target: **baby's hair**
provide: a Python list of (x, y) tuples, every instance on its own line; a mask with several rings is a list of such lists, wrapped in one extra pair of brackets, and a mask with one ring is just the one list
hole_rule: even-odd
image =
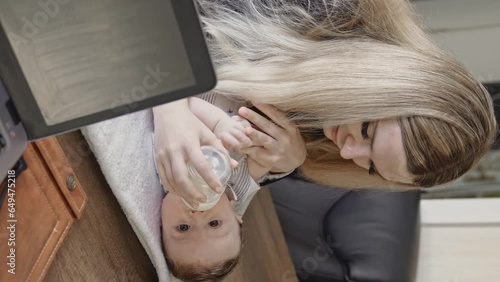
[[(170, 258), (167, 253), (162, 239), (161, 242), (164, 255), (168, 268), (172, 273), (173, 276), (185, 282), (216, 282), (220, 281), (230, 273), (231, 273), (240, 260), (244, 242), (243, 239), (242, 226), (240, 223), (240, 243), (241, 241), (240, 249), (236, 257), (232, 258), (214, 266), (207, 267), (189, 263), (177, 263)], [(161, 227), (161, 239), (163, 236), (163, 230)]]
[(175, 277), (185, 282), (215, 282), (220, 281), (232, 271), (238, 263), (241, 255), (241, 251), (237, 257), (230, 259), (219, 264), (211, 267), (207, 267), (194, 264), (186, 264), (176, 263), (172, 260), (166, 255), (166, 259), (169, 269)]

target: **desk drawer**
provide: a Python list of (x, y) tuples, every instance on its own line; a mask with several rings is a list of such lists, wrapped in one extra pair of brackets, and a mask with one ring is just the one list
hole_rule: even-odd
[[(29, 145), (24, 155), (28, 168), (15, 178), (15, 188), (9, 191), (0, 210), (0, 281), (38, 281), (42, 280), (76, 217), (80, 216), (86, 202), (86, 197), (76, 178), (69, 184), (73, 185), (69, 191), (67, 183), (62, 184), (61, 179), (71, 175), (70, 179), (74, 178), (72, 171), (64, 155), (60, 155), (53, 153), (59, 146), (55, 137), (50, 140), (36, 142)], [(47, 146), (53, 146), (52, 151), (47, 150)], [(76, 194), (76, 202), (71, 195)], [(58, 167), (57, 171), (53, 170)]]

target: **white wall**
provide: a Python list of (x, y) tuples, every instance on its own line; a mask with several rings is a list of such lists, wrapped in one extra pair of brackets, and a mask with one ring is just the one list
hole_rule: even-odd
[(500, 224), (493, 226), (423, 226), (421, 232), (421, 244), (419, 258), (419, 263), (417, 273), (417, 282), (496, 282), (500, 281)]
[(490, 199), (467, 199), (421, 200), (421, 231), (419, 255), (417, 274), (417, 282), (500, 282), (500, 199), (495, 197)]
[(424, 23), (432, 31), (433, 37), (438, 44), (454, 54), (483, 82), (500, 82), (500, 0), (428, 0), (414, 2), (418, 13), (422, 15)]
[[(469, 199), (421, 200), (422, 223), (417, 273), (417, 282), (500, 282), (500, 198), (495, 199)], [(458, 58), (483, 82), (500, 82), (500, 0), (428, 0), (415, 2), (417, 10), (422, 16), (424, 22), (432, 32), (432, 36), (439, 45), (448, 50)]]

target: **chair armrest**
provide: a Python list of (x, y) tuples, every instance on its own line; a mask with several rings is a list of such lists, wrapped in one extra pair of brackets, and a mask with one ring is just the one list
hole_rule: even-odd
[(393, 192), (369, 191), (353, 191), (347, 195), (333, 207), (325, 217), (324, 226), (325, 237), (331, 236), (334, 246), (333, 250), (337, 257), (345, 266), (345, 276), (347, 281), (361, 281), (365, 282), (378, 281), (388, 282), (415, 281), (416, 256), (418, 248), (419, 220), (419, 205), (420, 195), (419, 191)]

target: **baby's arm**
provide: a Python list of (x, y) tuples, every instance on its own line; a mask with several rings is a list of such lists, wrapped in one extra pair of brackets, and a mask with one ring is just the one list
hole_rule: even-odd
[(247, 148), (252, 146), (252, 141), (244, 132), (246, 127), (251, 127), (251, 124), (246, 120), (236, 117), (230, 117), (221, 109), (197, 97), (190, 97), (188, 100), (190, 109), (195, 116), (201, 121), (221, 140), (225, 147), (236, 149)]
[[(241, 118), (238, 116), (229, 117), (223, 110), (204, 100), (196, 97), (191, 97), (188, 99), (190, 109), (196, 117), (202, 121), (223, 143), (227, 147), (238, 149), (251, 147), (253, 144), (250, 138), (244, 132), (246, 127), (251, 127), (251, 124), (245, 119)], [(251, 177), (256, 181), (269, 172), (271, 168), (260, 164), (256, 162), (251, 158), (247, 158), (248, 170)]]

